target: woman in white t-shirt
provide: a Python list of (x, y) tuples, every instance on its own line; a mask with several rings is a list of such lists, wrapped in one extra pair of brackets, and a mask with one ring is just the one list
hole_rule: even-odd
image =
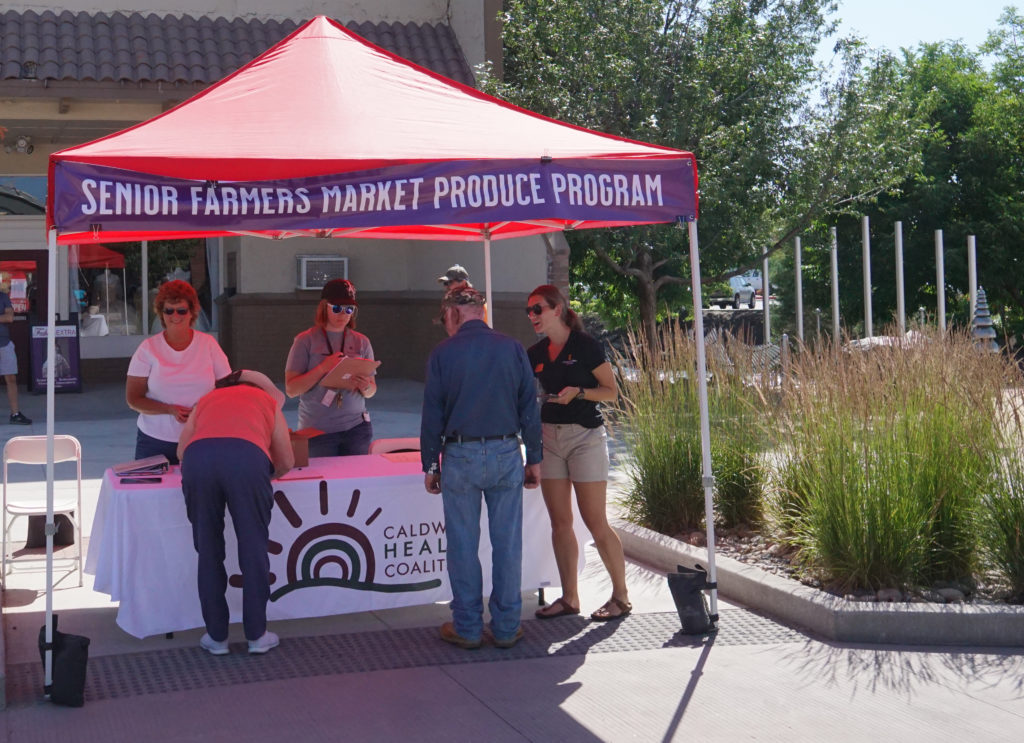
[(215, 381), (229, 374), (231, 369), (226, 356), (214, 338), (193, 328), (199, 313), (199, 302), (195, 289), (185, 281), (175, 280), (161, 285), (154, 302), (154, 309), (164, 328), (162, 332), (143, 341), (131, 358), (127, 374), (126, 399), (129, 407), (139, 413), (135, 456), (136, 460), (163, 453), (172, 464), (178, 464), (177, 447), (180, 434), (194, 404), (215, 386)]

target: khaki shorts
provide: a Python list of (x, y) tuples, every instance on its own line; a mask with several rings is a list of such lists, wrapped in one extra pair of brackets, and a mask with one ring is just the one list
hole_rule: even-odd
[(607, 444), (607, 434), (604, 427), (588, 428), (575, 424), (555, 424), (543, 423), (542, 427), (543, 435), (543, 460), (541, 464), (541, 479), (568, 479), (574, 482), (595, 482), (608, 480), (609, 458)]

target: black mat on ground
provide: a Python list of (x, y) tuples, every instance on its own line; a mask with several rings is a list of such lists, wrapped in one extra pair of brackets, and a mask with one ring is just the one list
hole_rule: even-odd
[[(676, 613), (634, 614), (618, 622), (599, 623), (580, 616), (524, 621), (525, 637), (513, 648), (505, 650), (486, 645), (470, 652), (442, 643), (435, 627), (403, 629), (281, 639), (280, 647), (263, 656), (248, 656), (244, 642), (232, 642), (230, 656), (213, 657), (197, 646), (110, 656), (90, 657), (85, 692), (86, 703), (99, 700), (306, 677), (429, 666), (528, 659), (592, 653), (606, 653), (700, 646), (706, 639), (679, 633), (680, 623)], [(745, 609), (724, 611), (714, 643), (728, 645), (769, 645), (807, 641), (807, 636)], [(7, 699), (9, 707), (42, 703), (42, 666), (37, 663), (12, 665), (7, 667)]]

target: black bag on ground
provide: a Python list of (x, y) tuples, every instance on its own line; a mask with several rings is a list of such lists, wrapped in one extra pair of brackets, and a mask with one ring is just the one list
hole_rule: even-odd
[(677, 573), (667, 573), (668, 584), (680, 619), (683, 634), (706, 634), (714, 628), (703, 590), (713, 587), (708, 581), (705, 569), (698, 564), (694, 569), (678, 564)]
[[(51, 701), (56, 704), (74, 707), (84, 706), (84, 690), (86, 679), (86, 670), (90, 640), (86, 637), (58, 632), (57, 627), (58, 615), (53, 614), (52, 672), (52, 684), (48, 691)], [(45, 624), (39, 631), (38, 645), (45, 672)]]

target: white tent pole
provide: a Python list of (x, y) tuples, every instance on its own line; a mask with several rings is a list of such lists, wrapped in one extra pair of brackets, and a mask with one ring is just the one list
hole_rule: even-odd
[[(713, 497), (714, 480), (712, 472), (706, 358), (704, 335), (697, 225), (696, 220), (687, 222), (688, 230), (694, 315), (694, 333), (697, 353), (696, 368), (699, 396), (700, 434), (702, 458), (703, 483), (705, 494), (705, 512), (708, 558), (708, 579), (713, 585), (717, 583), (717, 575), (715, 557), (715, 543)], [(717, 588), (712, 588), (710, 594), (710, 613), (717, 623)], [(762, 290), (766, 306), (767, 304), (766, 278)]]
[(483, 232), (484, 240), (485, 287), (485, 294), (486, 304), (489, 309), (486, 315), (488, 325), (493, 328), (495, 308), (491, 304), (492, 288), (491, 249), (490, 230), (485, 228)]
[(128, 330), (127, 299), (126, 268), (126, 266), (123, 266), (122, 286), (123, 306), (123, 320), (124, 334), (128, 336)]
[(895, 250), (896, 272), (897, 308), (897, 323), (899, 336), (903, 337), (906, 331), (905, 324), (905, 305), (902, 227), (902, 221), (895, 221)]
[[(53, 627), (53, 539), (55, 531), (54, 512), (54, 428), (55, 398), (55, 341), (56, 319), (57, 263), (57, 240), (56, 231), (51, 229), (48, 234), (48, 281), (46, 357), (48, 361), (46, 373), (46, 502), (47, 508), (45, 528), (46, 543), (45, 650), (44, 659), (44, 691), (48, 694), (52, 684), (52, 657)], [(80, 521), (83, 514), (75, 514)]]
[(869, 338), (873, 335), (871, 285), (870, 240), (869, 217), (865, 214), (862, 218), (862, 251), (863, 273), (864, 311), (864, 337)]
[(109, 269), (105, 264), (104, 270), (105, 284), (105, 288), (104, 292), (105, 296), (105, 312), (109, 321), (109, 291), (110, 287), (109, 280)]
[(977, 272), (976, 249), (976, 235), (968, 235), (967, 240), (968, 273), (969, 287), (970, 311), (970, 321), (973, 322), (977, 306)]
[(797, 337), (801, 345), (804, 343), (803, 307), (802, 284), (802, 249), (800, 237), (795, 237), (794, 248), (795, 280), (796, 310), (796, 325)]
[(831, 249), (830, 254), (831, 262), (832, 302), (833, 342), (838, 343), (840, 339), (840, 321), (839, 298), (838, 267), (838, 258), (837, 227), (831, 227)]
[(142, 241), (141, 246), (141, 284), (142, 288), (141, 309), (141, 321), (140, 334), (144, 336), (149, 336), (149, 303), (148, 266), (148, 241)]
[(945, 302), (944, 259), (943, 231), (939, 228), (935, 233), (936, 277), (938, 327), (941, 333), (945, 333), (946, 325)]

